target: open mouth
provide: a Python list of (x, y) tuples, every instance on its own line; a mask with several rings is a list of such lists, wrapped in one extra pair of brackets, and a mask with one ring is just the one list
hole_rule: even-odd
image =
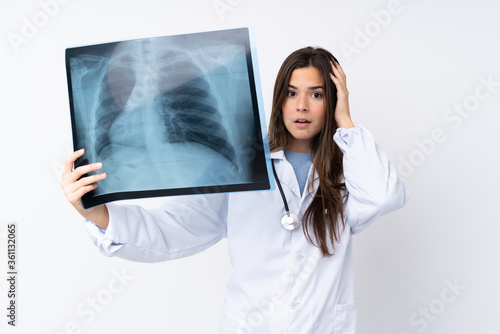
[(302, 124), (307, 124), (312, 122), (302, 119), (298, 119), (300, 120), (296, 120), (295, 123)]

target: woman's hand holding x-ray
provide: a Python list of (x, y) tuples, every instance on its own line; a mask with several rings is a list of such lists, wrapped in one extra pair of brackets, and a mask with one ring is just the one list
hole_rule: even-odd
[(94, 175), (82, 177), (84, 175), (102, 168), (102, 163), (94, 163), (81, 166), (73, 170), (73, 165), (76, 160), (83, 155), (84, 150), (82, 149), (72, 153), (66, 160), (61, 179), (61, 186), (66, 197), (73, 206), (83, 217), (92, 221), (103, 228), (107, 228), (109, 217), (107, 209), (105, 205), (98, 206), (87, 209), (84, 208), (81, 200), (83, 195), (97, 188), (97, 182), (106, 178), (106, 173), (94, 174)]

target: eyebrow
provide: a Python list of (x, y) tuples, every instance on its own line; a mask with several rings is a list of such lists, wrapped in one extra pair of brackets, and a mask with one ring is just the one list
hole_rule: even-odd
[[(311, 86), (313, 87), (308, 87), (308, 91), (309, 90), (324, 89), (324, 87), (322, 86)], [(288, 87), (294, 89), (298, 89), (298, 88), (292, 85), (288, 85)]]

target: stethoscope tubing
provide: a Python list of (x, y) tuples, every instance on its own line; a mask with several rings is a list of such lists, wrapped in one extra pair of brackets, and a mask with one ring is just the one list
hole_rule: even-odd
[(276, 183), (278, 186), (284, 205), (285, 210), (286, 212), (284, 216), (282, 217), (281, 222), (282, 227), (286, 230), (291, 231), (297, 228), (300, 224), (300, 220), (296, 214), (290, 212), (289, 209), (285, 194), (284, 193), (283, 189), (277, 175), (274, 165), (274, 163), (272, 163), (273, 172)]
[(275, 180), (280, 192), (284, 205), (285, 210), (288, 214), (289, 210), (289, 208), (287, 202), (286, 197), (282, 188), (281, 183), (278, 178), (274, 164), (275, 163), (272, 163), (272, 167)]

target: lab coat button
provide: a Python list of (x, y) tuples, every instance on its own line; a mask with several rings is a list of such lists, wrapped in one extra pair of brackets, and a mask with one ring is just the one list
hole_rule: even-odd
[(294, 301), (290, 303), (290, 308), (293, 310), (297, 308), (299, 303), (295, 301)]
[(302, 261), (304, 256), (302, 254), (298, 253), (296, 256), (296, 261), (298, 262)]

